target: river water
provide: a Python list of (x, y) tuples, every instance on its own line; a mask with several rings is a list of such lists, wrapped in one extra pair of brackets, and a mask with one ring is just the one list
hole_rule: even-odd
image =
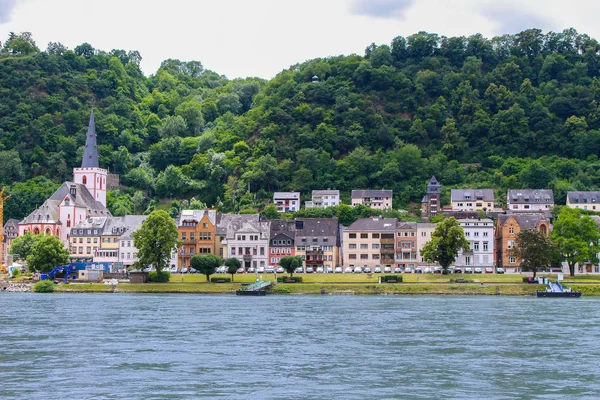
[(322, 296), (278, 296), (252, 297), (183, 295), (67, 294), (0, 293), (0, 398), (8, 399), (464, 399), (597, 399), (600, 395), (600, 299), (537, 299), (532, 297)]

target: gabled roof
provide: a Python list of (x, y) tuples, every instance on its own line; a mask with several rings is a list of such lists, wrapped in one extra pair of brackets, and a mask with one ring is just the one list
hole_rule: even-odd
[(332, 190), (328, 189), (326, 190), (313, 190), (312, 192), (312, 196), (327, 195), (335, 195), (339, 196), (339, 190)]
[(507, 204), (554, 204), (554, 200), (553, 191), (550, 189), (509, 189), (507, 197)]
[(300, 192), (274, 192), (274, 194), (273, 198), (276, 199), (289, 199), (293, 200), (301, 198), (300, 197)]
[(362, 218), (357, 220), (344, 230), (349, 231), (354, 231), (361, 232), (365, 231), (382, 232), (395, 232), (397, 225), (397, 219), (393, 218)]
[(352, 195), (351, 195), (353, 199), (357, 198), (374, 197), (392, 197), (393, 190), (387, 190), (383, 189), (381, 190), (352, 190)]
[(112, 217), (108, 217), (102, 233), (104, 235), (122, 235), (128, 231), (134, 231), (138, 229), (146, 219), (148, 217), (145, 215), (123, 215), (125, 216)]
[(215, 225), (217, 221), (217, 210), (209, 210), (205, 209), (203, 210), (182, 210), (181, 214), (178, 219), (177, 224), (178, 226), (182, 226), (183, 222), (188, 221), (200, 221), (206, 214), (211, 222), (211, 224)]
[(547, 218), (542, 214), (500, 214), (497, 219), (502, 227), (510, 217), (514, 218), (517, 223), (521, 229), (535, 229), (541, 221), (549, 222)]
[(600, 204), (600, 191), (571, 191), (567, 193), (568, 199), (570, 204)]
[(478, 200), (490, 202), (494, 202), (494, 193), (492, 189), (451, 189), (451, 202), (462, 201), (474, 201)]
[(271, 219), (270, 222), (270, 228), (271, 236), (272, 238), (275, 234), (282, 233), (288, 234), (289, 236), (293, 237), (295, 233), (296, 227), (295, 221), (286, 220), (278, 219)]
[(337, 217), (332, 218), (295, 218), (296, 227), (295, 238), (296, 245), (299, 245), (303, 243), (313, 245), (339, 246), (339, 221)]
[[(71, 206), (86, 208), (88, 217), (103, 217), (112, 216), (103, 204), (95, 200), (85, 185), (71, 182), (64, 182), (42, 205), (23, 220), (19, 224), (42, 223), (59, 223), (59, 211), (60, 205), (68, 196)], [(75, 194), (73, 197), (72, 188)]]
[(398, 221), (396, 229), (399, 230), (416, 230), (417, 228), (417, 223), (415, 222), (406, 222)]

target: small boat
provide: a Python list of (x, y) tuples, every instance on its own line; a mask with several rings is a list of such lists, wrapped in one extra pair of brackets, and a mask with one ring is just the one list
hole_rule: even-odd
[(562, 286), (560, 282), (553, 283), (549, 280), (545, 291), (537, 291), (537, 297), (542, 297), (565, 298), (577, 298), (581, 297), (582, 293), (581, 291), (575, 291), (570, 288)]

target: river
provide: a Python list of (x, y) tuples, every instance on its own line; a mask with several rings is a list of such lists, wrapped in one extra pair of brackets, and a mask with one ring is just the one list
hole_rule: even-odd
[(531, 297), (377, 296), (294, 296), (238, 297), (225, 295), (58, 294), (0, 293), (0, 399), (459, 399), (597, 399), (600, 392), (600, 299), (539, 299)]

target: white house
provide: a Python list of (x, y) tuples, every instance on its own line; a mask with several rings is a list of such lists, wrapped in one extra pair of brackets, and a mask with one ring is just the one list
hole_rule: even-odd
[(312, 190), (312, 201), (306, 203), (306, 208), (324, 208), (332, 206), (336, 206), (340, 204), (340, 195), (339, 190), (331, 190)]
[(276, 206), (278, 212), (297, 212), (300, 208), (300, 192), (275, 192), (273, 198), (274, 203)]
[(549, 212), (554, 205), (554, 200), (553, 191), (550, 189), (509, 189), (507, 195), (507, 207), (508, 211), (521, 212), (536, 212), (545, 211)]
[(223, 244), (227, 247), (227, 258), (235, 258), (239, 259), (242, 265), (246, 270), (250, 268), (265, 267), (268, 265), (269, 256), (268, 251), (269, 246), (270, 226), (268, 221), (261, 221), (258, 214), (241, 215), (231, 214), (223, 214), (217, 226), (223, 228), (227, 231)]
[(464, 232), (465, 238), (469, 241), (471, 250), (468, 252), (459, 251), (455, 261), (454, 266), (459, 267), (483, 268), (494, 267), (494, 250), (495, 246), (494, 223), (491, 219), (461, 219), (458, 221)]
[(495, 204), (494, 197), (494, 193), (492, 189), (451, 189), (451, 202), (453, 211), (501, 211), (501, 208)]

